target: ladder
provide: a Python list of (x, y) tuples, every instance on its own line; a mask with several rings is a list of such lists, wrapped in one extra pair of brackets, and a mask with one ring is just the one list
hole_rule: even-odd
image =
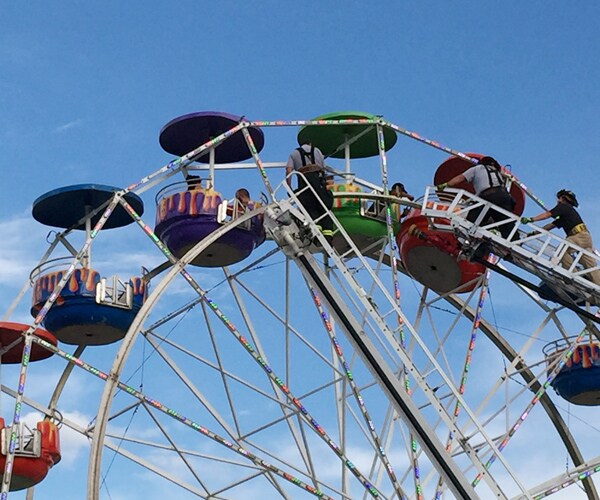
[[(430, 427), (422, 408), (417, 407), (401, 384), (397, 371), (404, 366), (410, 372), (414, 386), (428, 402), (425, 406), (434, 408), (448, 430), (458, 437), (455, 444), (460, 450), (459, 455), (469, 458), (475, 470), (481, 472), (485, 481), (499, 499), (506, 496), (486, 468), (479, 450), (475, 450), (472, 443), (476, 441), (491, 453), (498, 455), (508, 475), (525, 491), (497, 448), (494, 439), (477, 421), (475, 416), (424, 342), (419, 336), (393, 298), (368, 264), (364, 255), (354, 244), (352, 240), (330, 211), (323, 215), (332, 217), (336, 233), (346, 241), (340, 254), (317, 230), (318, 219), (313, 221), (293, 192), (287, 189), (287, 198), (271, 204), (265, 212), (265, 227), (272, 239), (295, 264), (319, 294), (339, 327), (386, 394), (395, 410), (408, 427), (456, 497), (461, 498), (478, 498), (465, 474)], [(435, 392), (440, 393), (447, 391), (458, 400), (475, 431), (467, 438)], [(430, 368), (422, 374), (414, 359), (414, 353), (407, 352), (397, 340), (398, 317), (402, 318), (404, 326), (416, 343), (414, 350), (427, 358)], [(341, 287), (351, 299), (343, 297), (313, 255), (315, 238), (327, 256), (329, 273), (334, 272)], [(356, 279), (358, 268), (371, 275), (377, 294), (367, 290)], [(347, 259), (353, 259), (352, 270), (347, 265)]]
[[(482, 248), (495, 254), (523, 270), (537, 277), (562, 299), (572, 302), (584, 301), (592, 305), (600, 306), (600, 286), (590, 281), (591, 273), (600, 269), (599, 265), (589, 268), (583, 268), (580, 263), (584, 256), (595, 260), (599, 257), (594, 253), (577, 246), (557, 235), (531, 224), (521, 225), (520, 217), (488, 202), (466, 191), (449, 188), (442, 192), (436, 192), (435, 187), (427, 186), (421, 208), (422, 214), (428, 218), (431, 227), (441, 231), (454, 231), (462, 249), (460, 257), (470, 259), (483, 253), (476, 250)], [(564, 268), (559, 264), (567, 252), (573, 256), (573, 262), (569, 268)], [(506, 218), (499, 222), (493, 222), (488, 218), (491, 210), (502, 213)], [(511, 230), (507, 238), (501, 236), (499, 230), (502, 225)], [(467, 219), (476, 210), (482, 210), (473, 223)]]

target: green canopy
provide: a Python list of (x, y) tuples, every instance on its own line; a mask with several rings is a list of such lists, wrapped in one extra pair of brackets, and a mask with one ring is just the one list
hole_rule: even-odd
[[(358, 139), (350, 144), (350, 158), (364, 158), (379, 155), (376, 124), (336, 124), (334, 125), (308, 125), (301, 128), (298, 134), (298, 143), (301, 144), (308, 140), (316, 147), (320, 149), (326, 157), (345, 158), (345, 149), (343, 144), (355, 137), (361, 135)], [(331, 120), (355, 120), (359, 119), (378, 120), (378, 116), (368, 113), (352, 111), (343, 111), (318, 116), (312, 121)], [(383, 132), (386, 151), (392, 148), (397, 140), (396, 131), (384, 127)]]

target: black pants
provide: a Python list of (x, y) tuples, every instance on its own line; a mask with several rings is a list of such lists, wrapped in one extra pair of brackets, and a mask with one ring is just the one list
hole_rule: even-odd
[[(515, 201), (506, 189), (501, 187), (496, 187), (485, 190), (477, 196), (507, 211), (511, 212), (515, 205)], [(487, 212), (487, 220), (481, 221), (485, 224), (492, 222), (499, 222), (509, 218), (504, 214), (492, 209)], [(507, 239), (514, 227), (515, 221), (497, 226), (503, 238)], [(483, 206), (469, 211), (466, 219), (473, 223), (478, 217), (483, 209)]]
[[(298, 176), (298, 187), (297, 191), (303, 191), (298, 194), (298, 199), (314, 221), (326, 213), (333, 205), (333, 195), (330, 191), (326, 189), (324, 176), (322, 172), (317, 171), (306, 173), (304, 177)], [(323, 234), (331, 235), (333, 228), (333, 222), (329, 216), (325, 216), (316, 223), (321, 226)], [(307, 188), (307, 182), (312, 188), (317, 195), (316, 197), (311, 189)]]

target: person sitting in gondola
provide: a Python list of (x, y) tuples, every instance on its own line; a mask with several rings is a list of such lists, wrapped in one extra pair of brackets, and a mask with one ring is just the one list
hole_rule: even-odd
[(186, 174), (185, 179), (185, 180), (187, 184), (187, 190), (190, 191), (202, 190), (202, 181), (200, 177), (198, 176), (193, 175), (189, 174)]
[[(389, 195), (410, 200), (410, 201), (414, 201), (414, 196), (408, 193), (402, 183), (394, 183), (389, 191)], [(370, 213), (374, 213), (376, 217), (385, 219), (386, 201), (378, 200), (369, 210)], [(408, 214), (411, 208), (406, 206), (402, 212), (400, 212), (398, 204), (395, 203), (391, 205), (392, 212), (395, 218), (399, 221)]]
[(248, 210), (253, 210), (255, 204), (251, 201), (249, 191), (245, 188), (241, 188), (236, 191), (233, 206), (229, 206), (226, 213), (232, 217), (235, 212), (236, 216), (240, 216), (244, 214)]
[(318, 220), (317, 224), (325, 237), (330, 241), (333, 236), (333, 222), (329, 216), (324, 214), (333, 207), (333, 194), (327, 188), (327, 183), (323, 153), (309, 141), (305, 140), (302, 145), (292, 151), (286, 164), (286, 181), (291, 187), (291, 173), (295, 171), (299, 172), (297, 189), (298, 199), (313, 220)]
[[(390, 194), (399, 198), (404, 198), (410, 201), (414, 201), (414, 196), (408, 193), (402, 183), (396, 183), (391, 186)], [(411, 209), (410, 207), (405, 207), (399, 216), (399, 220), (407, 215)]]
[[(525, 224), (531, 222), (536, 222), (553, 217), (553, 221), (543, 226), (543, 229), (550, 230), (557, 227), (562, 228), (565, 232), (567, 241), (592, 253), (594, 252), (592, 237), (577, 210), (578, 202), (574, 193), (570, 190), (562, 189), (556, 193), (557, 201), (557, 205), (551, 209), (532, 217), (522, 217), (521, 222)], [(574, 250), (570, 249), (565, 252), (561, 260), (562, 267), (566, 269), (570, 268), (574, 260), (572, 254)], [(582, 255), (579, 261), (585, 269), (596, 267), (596, 260), (587, 255)], [(600, 270), (594, 270), (584, 276), (596, 284), (600, 286)]]
[[(249, 192), (246, 188), (241, 188), (236, 191), (234, 201), (233, 199), (233, 204), (227, 207), (227, 215), (234, 219), (243, 215), (249, 211), (255, 210), (261, 206), (261, 202), (255, 202), (251, 200)], [(263, 214), (258, 214), (257, 216), (252, 218), (248, 226), (252, 227), (259, 225), (262, 229)], [(264, 232), (264, 229), (260, 230)]]
[[(234, 206), (229, 208), (228, 209), (228, 214), (234, 218), (239, 217), (250, 211), (253, 211), (261, 206), (261, 202), (256, 202), (251, 200), (249, 192), (246, 188), (241, 188), (236, 191), (235, 195)], [(263, 214), (260, 213), (250, 219), (248, 226), (250, 230), (260, 234), (260, 244), (264, 240), (266, 236), (263, 224)], [(233, 217), (233, 212), (234, 210), (238, 213)]]

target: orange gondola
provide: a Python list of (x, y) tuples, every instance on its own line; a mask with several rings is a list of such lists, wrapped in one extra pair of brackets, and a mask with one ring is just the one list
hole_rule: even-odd
[[(58, 427), (52, 421), (45, 420), (38, 422), (35, 429), (29, 430), (26, 425), (22, 424), (18, 426), (16, 451), (12, 469), (10, 491), (17, 491), (31, 487), (42, 481), (46, 476), (50, 468), (57, 464), (61, 459)], [(6, 458), (11, 428), (6, 426), (4, 419), (0, 417), (0, 431), (2, 446), (0, 457), (0, 475), (2, 475), (6, 465)]]

